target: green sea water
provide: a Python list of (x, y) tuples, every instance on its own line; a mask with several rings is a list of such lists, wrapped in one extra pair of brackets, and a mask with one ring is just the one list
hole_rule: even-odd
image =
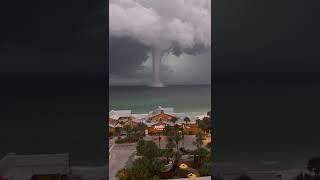
[(211, 108), (211, 85), (198, 85), (194, 86), (170, 86), (159, 88), (155, 88), (144, 86), (125, 86), (109, 87), (109, 110), (132, 110), (133, 113), (146, 113), (150, 111), (159, 106), (166, 107), (173, 107), (177, 113), (178, 112), (188, 113), (195, 112), (208, 112)]

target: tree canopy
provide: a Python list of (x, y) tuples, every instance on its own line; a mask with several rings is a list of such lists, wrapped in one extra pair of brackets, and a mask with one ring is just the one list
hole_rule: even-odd
[(149, 159), (153, 159), (159, 156), (160, 154), (159, 155), (159, 150), (156, 144), (152, 141), (139, 140), (137, 147), (137, 154), (138, 154), (145, 157)]

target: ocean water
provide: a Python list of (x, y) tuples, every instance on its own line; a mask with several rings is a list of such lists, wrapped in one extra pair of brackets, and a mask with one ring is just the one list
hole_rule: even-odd
[(109, 88), (109, 110), (131, 110), (135, 113), (147, 113), (155, 108), (159, 106), (166, 107), (173, 107), (175, 110), (175, 112), (182, 112), (186, 113), (199, 112), (204, 113), (208, 112), (211, 108), (211, 85), (195, 85), (193, 86), (168, 86), (159, 88), (155, 88), (146, 86), (113, 86)]

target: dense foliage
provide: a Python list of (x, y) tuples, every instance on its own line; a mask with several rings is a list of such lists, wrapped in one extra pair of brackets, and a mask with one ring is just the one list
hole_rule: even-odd
[(160, 160), (156, 158), (163, 155), (166, 152), (159, 149), (158, 148), (155, 143), (151, 141), (139, 140), (137, 147), (137, 155), (142, 156), (144, 157), (140, 158), (139, 158), (133, 162), (131, 168), (126, 169), (122, 169), (116, 174), (117, 180), (157, 180), (161, 179), (159, 177), (160, 171), (163, 167), (164, 163)]
[(133, 162), (133, 164), (131, 168), (126, 169), (122, 169), (119, 171), (118, 172), (116, 176), (117, 178), (117, 180), (160, 180), (159, 175), (159, 169), (161, 169), (163, 165), (163, 164), (160, 160), (154, 159), (149, 159), (145, 157), (142, 157)]

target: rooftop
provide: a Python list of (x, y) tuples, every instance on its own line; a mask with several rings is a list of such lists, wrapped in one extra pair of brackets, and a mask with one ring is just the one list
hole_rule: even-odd
[(132, 117), (131, 110), (111, 110), (109, 113), (109, 118), (117, 120), (122, 117)]
[(174, 114), (174, 108), (170, 107), (164, 107), (166, 108), (159, 106), (157, 106), (159, 107), (154, 110), (149, 112), (149, 115), (156, 115), (161, 113), (161, 111), (162, 111), (167, 114), (171, 115)]

